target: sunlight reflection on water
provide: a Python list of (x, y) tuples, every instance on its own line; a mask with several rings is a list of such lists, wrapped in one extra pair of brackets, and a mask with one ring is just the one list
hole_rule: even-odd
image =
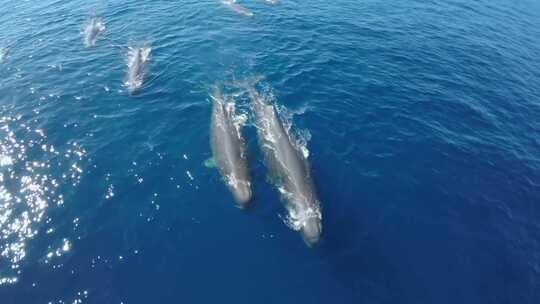
[[(0, 274), (0, 285), (16, 283), (21, 272), (19, 268), (28, 255), (28, 242), (40, 233), (44, 221), (47, 226), (53, 226), (52, 220), (47, 219), (47, 209), (64, 204), (64, 197), (60, 190), (62, 184), (77, 186), (83, 173), (80, 162), (84, 159), (86, 151), (74, 143), (62, 151), (47, 143), (47, 136), (43, 130), (33, 128), (21, 121), (21, 116), (2, 116), (0, 120), (0, 236), (3, 241), (0, 245), (0, 263), (9, 267), (3, 268), (11, 270)], [(64, 238), (60, 248), (52, 253), (58, 257), (71, 249), (71, 242)], [(54, 233), (54, 228), (47, 228), (46, 233)]]

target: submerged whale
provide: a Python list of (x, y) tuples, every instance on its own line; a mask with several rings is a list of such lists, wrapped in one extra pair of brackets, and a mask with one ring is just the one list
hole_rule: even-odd
[(129, 47), (128, 50), (127, 60), (127, 64), (128, 68), (126, 77), (125, 84), (128, 89), (130, 93), (133, 93), (142, 86), (145, 77), (147, 72), (147, 63), (149, 59), (151, 48), (149, 47)]
[(225, 5), (235, 12), (239, 14), (244, 16), (251, 17), (253, 16), (253, 13), (251, 11), (237, 3), (236, 4), (236, 0), (221, 0), (221, 3)]
[(8, 49), (3, 47), (0, 47), (0, 63), (2, 63), (4, 59), (7, 55), (8, 51)]
[(215, 163), (217, 167), (233, 196), (238, 206), (243, 209), (249, 206), (252, 201), (251, 179), (247, 163), (247, 156), (245, 143), (240, 131), (240, 125), (235, 117), (235, 108), (233, 103), (228, 103), (223, 97), (219, 89), (215, 88), (211, 96), (213, 108), (211, 122), (211, 147)]
[(267, 103), (264, 98), (253, 87), (248, 90), (256, 120), (259, 142), (261, 149), (265, 156), (265, 164), (268, 168), (272, 178), (279, 191), (284, 202), (294, 229), (299, 230), (305, 242), (309, 247), (316, 244), (321, 240), (322, 229), (320, 205), (310, 173), (309, 164), (294, 144), (278, 115), (274, 106)]
[(104, 24), (102, 22), (99, 18), (93, 17), (95, 18), (92, 18), (86, 23), (83, 34), (84, 36), (84, 43), (87, 48), (95, 46), (97, 39), (99, 35), (105, 28)]

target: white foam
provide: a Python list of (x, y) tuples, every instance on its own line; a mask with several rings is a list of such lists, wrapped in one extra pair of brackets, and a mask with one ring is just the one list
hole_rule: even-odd
[(322, 214), (318, 203), (311, 207), (304, 209), (297, 210), (294, 208), (290, 207), (291, 205), (287, 208), (288, 214), (283, 220), (285, 224), (293, 230), (298, 231), (302, 229), (306, 224), (309, 219), (313, 218), (317, 218), (318, 220), (322, 220)]

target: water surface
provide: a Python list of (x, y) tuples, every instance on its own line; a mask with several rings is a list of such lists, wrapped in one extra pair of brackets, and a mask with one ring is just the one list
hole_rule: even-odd
[[(279, 6), (260, 1), (238, 0), (238, 4), (253, 13), (252, 17), (242, 16), (219, 1), (2, 1), (0, 41), (0, 291), (1, 303), (298, 303), (540, 303), (540, 42), (540, 3), (530, 0), (368, 1), (280, 1)], [(307, 248), (297, 233), (284, 223), (285, 211), (275, 188), (269, 183), (251, 116), (245, 126), (257, 206), (248, 214), (237, 209), (217, 171), (204, 165), (209, 156), (210, 95), (212, 84), (262, 77), (260, 85), (289, 116), (294, 129), (306, 139), (311, 168), (322, 206), (324, 238), (318, 248)], [(147, 73), (134, 95), (126, 85), (129, 47), (151, 47)], [(105, 27), (91, 48), (85, 46), (85, 25), (91, 17), (98, 17)], [(236, 108), (249, 114), (249, 103), (239, 95)]]

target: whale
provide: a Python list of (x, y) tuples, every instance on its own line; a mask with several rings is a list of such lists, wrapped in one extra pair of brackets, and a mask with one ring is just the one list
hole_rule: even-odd
[(275, 5), (280, 4), (280, 0), (265, 0), (266, 3), (271, 5)]
[(253, 13), (251, 11), (237, 3), (236, 4), (236, 0), (221, 0), (221, 3), (228, 7), (232, 10), (238, 14), (248, 17), (252, 17), (253, 15)]
[(151, 51), (151, 47), (129, 47), (127, 57), (127, 64), (128, 68), (125, 82), (124, 84), (128, 89), (130, 93), (133, 93), (141, 87), (147, 72), (147, 65)]
[(241, 133), (240, 126), (235, 117), (235, 110), (234, 103), (226, 101), (218, 88), (214, 88), (211, 95), (212, 107), (210, 138), (210, 143), (214, 161), (216, 166), (239, 208), (245, 209), (251, 206), (253, 201), (252, 183), (248, 166), (246, 145)]
[(299, 231), (305, 243), (310, 247), (319, 243), (322, 235), (322, 217), (320, 209), (320, 204), (312, 178), (307, 160), (293, 143), (289, 134), (278, 114), (274, 105), (270, 104), (265, 100), (265, 96), (259, 94), (254, 87), (249, 87), (248, 91), (255, 120), (260, 147), (264, 155), (264, 162), (269, 171), (271, 179), (279, 191), (285, 204), (289, 219), (292, 223), (294, 229)]
[(86, 24), (83, 34), (84, 36), (84, 43), (87, 48), (96, 46), (95, 45), (97, 40), (100, 33), (105, 30), (105, 26), (104, 25), (99, 18), (91, 18)]
[(0, 47), (0, 63), (2, 63), (3, 62), (5, 57), (6, 57), (8, 52), (8, 48), (2, 47)]

